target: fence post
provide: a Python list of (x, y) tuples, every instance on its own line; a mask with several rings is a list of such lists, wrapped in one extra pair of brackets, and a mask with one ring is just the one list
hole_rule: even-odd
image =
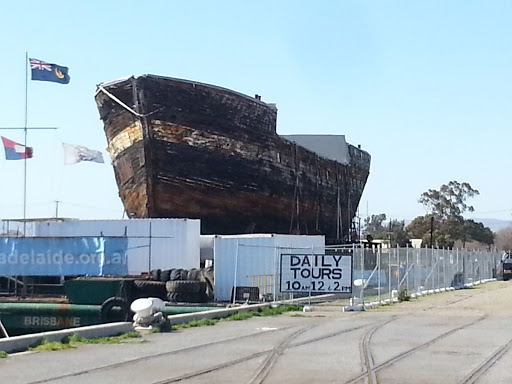
[(378, 272), (378, 301), (380, 304), (381, 300), (381, 288), (382, 290), (381, 283), (381, 252), (380, 247), (377, 247), (377, 254)]
[(388, 248), (388, 290), (390, 302), (392, 303), (392, 291), (391, 286), (392, 288), (391, 282), (392, 278), (391, 273), (391, 248)]
[(235, 304), (236, 300), (236, 296), (237, 276), (237, 270), (239, 251), (239, 241), (237, 238), (236, 243), (235, 261), (234, 276), (233, 296), (233, 304)]
[(463, 284), (464, 286), (467, 282), (466, 271), (466, 264), (465, 260), (464, 253), (462, 253), (462, 262)]
[(409, 270), (410, 272), (409, 265), (409, 246), (410, 245), (406, 244), (406, 269), (407, 273), (406, 278), (406, 289), (409, 290)]
[[(360, 246), (359, 245), (359, 249), (361, 260), (361, 267), (362, 275), (364, 276), (365, 257), (365, 253), (363, 248)], [(363, 283), (361, 293), (361, 302), (363, 310), (364, 310), (365, 294), (365, 289), (369, 282), (365, 282), (363, 278)]]
[(151, 272), (152, 266), (152, 224), (150, 220), (149, 225), (149, 249), (148, 266), (149, 268), (148, 273)]
[(400, 268), (400, 249), (398, 243), (396, 249), (397, 272), (397, 295), (399, 291), (400, 292), (401, 283)]
[(443, 259), (443, 288), (447, 289), (446, 288), (446, 269), (445, 265), (446, 251), (444, 247), (443, 249), (442, 255)]
[(430, 277), (431, 283), (431, 290), (434, 290), (434, 278), (433, 271), (435, 263), (434, 262), (434, 248), (432, 245), (431, 250), (431, 279)]

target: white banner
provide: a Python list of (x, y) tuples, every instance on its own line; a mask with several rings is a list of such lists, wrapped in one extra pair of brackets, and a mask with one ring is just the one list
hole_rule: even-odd
[(322, 293), (352, 293), (352, 255), (326, 255), (282, 254), (281, 256), (280, 280), (281, 284), (280, 288), (281, 292)]

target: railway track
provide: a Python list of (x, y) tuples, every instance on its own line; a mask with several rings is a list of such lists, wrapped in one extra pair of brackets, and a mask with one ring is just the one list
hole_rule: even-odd
[[(153, 382), (152, 384), (168, 384), (181, 382), (235, 366), (259, 358), (266, 356), (264, 360), (258, 367), (247, 384), (263, 384), (281, 355), (286, 351), (301, 346), (318, 342), (347, 333), (367, 328), (360, 342), (360, 358), (363, 369), (362, 373), (345, 382), (345, 384), (354, 384), (362, 382), (366, 384), (378, 384), (377, 372), (388, 367), (420, 350), (428, 347), (444, 338), (484, 320), (487, 316), (482, 316), (472, 321), (455, 328), (419, 345), (378, 364), (374, 361), (371, 348), (371, 340), (374, 333), (397, 318), (394, 317), (378, 324), (372, 323), (348, 328), (314, 337), (298, 342), (293, 342), (297, 337), (309, 331), (314, 327), (302, 327), (280, 339), (279, 343), (272, 348), (247, 355), (218, 364), (206, 367), (184, 374)], [(38, 381), (31, 382), (31, 384), (41, 384), (121, 367), (162, 357), (176, 355), (217, 345), (227, 344), (258, 336), (268, 331), (262, 332), (260, 331), (245, 335), (172, 351), (164, 352), (127, 361), (103, 366), (96, 368), (53, 377)], [(493, 355), (461, 382), (461, 384), (473, 384), (501, 357), (512, 347), (512, 339), (505, 346), (496, 351)], [(291, 327), (286, 327), (270, 331), (280, 334), (291, 329)]]
[(441, 340), (461, 330), (469, 327), (487, 318), (487, 314), (472, 321), (442, 334), (427, 342), (405, 351), (381, 363), (375, 365), (373, 361), (370, 345), (371, 335), (382, 326), (378, 326), (368, 331), (363, 338), (361, 345), (361, 349), (362, 363), (364, 368), (364, 372), (344, 383), (347, 384), (355, 384), (361, 381), (370, 384), (378, 384), (376, 373), (381, 370), (388, 367), (420, 350), (424, 349)]
[[(153, 384), (167, 384), (178, 382), (197, 377), (213, 372), (228, 368), (263, 356), (267, 356), (263, 363), (255, 372), (249, 383), (252, 384), (258, 384), (263, 383), (277, 360), (285, 350), (295, 347), (311, 343), (317, 342), (343, 334), (361, 329), (368, 326), (366, 323), (362, 325), (340, 330), (295, 343), (291, 342), (299, 336), (313, 327), (303, 327), (289, 335), (272, 348), (245, 356), (219, 364), (210, 366), (196, 371), (159, 381), (153, 382)], [(156, 354), (117, 363), (105, 365), (99, 367), (57, 376), (50, 378), (30, 382), (30, 384), (41, 384), (76, 377), (83, 375), (129, 366), (135, 363), (146, 362), (155, 359), (198, 350), (217, 345), (235, 343), (242, 340), (259, 336), (268, 332), (273, 332), (280, 333), (288, 330), (292, 327), (285, 327), (276, 330), (255, 332), (250, 334), (180, 349)]]
[(468, 376), (462, 380), (460, 384), (472, 384), (476, 383), (479, 379), (481, 377), (504, 355), (509, 351), (512, 346), (512, 339), (507, 344), (495, 351), (488, 359), (472, 372)]
[[(322, 341), (339, 336), (343, 336), (324, 345), (329, 349), (333, 370), (326, 372), (325, 378), (348, 384), (379, 384), (379, 379), (387, 384), (394, 375), (393, 370), (413, 364), (419, 356), (442, 353), (449, 359), (453, 356), (460, 360), (461, 356), (454, 350), (445, 347), (454, 340), (463, 340), (467, 333), (463, 332), (445, 341), (441, 340), (480, 322), (490, 316), (494, 319), (493, 313), (485, 306), (480, 314), (486, 312), (490, 315), (476, 315), (472, 311), (470, 320), (466, 319), (464, 324), (452, 325), (452, 329), (436, 330), (436, 336), (430, 336), (429, 340), (416, 341), (417, 345), (411, 345), (409, 340), (401, 353), (396, 349), (384, 359), (376, 361), (372, 344), (377, 334), (393, 341), (393, 336), (400, 328), (390, 327), (388, 333), (380, 333), (385, 325), (396, 319), (401, 319), (416, 312), (412, 311), (399, 314), (387, 313), (371, 313), (361, 316), (344, 317), (346, 324), (333, 322), (330, 318), (335, 318), (330, 311), (328, 321), (308, 319), (304, 322), (280, 322), (280, 328), (270, 328), (257, 330), (241, 328), (246, 334), (235, 336), (226, 333), (221, 339), (208, 342), (197, 338), (200, 344), (186, 347), (181, 337), (182, 348), (170, 351), (162, 351), (120, 362), (113, 362), (89, 369), (77, 366), (77, 371), (44, 379), (34, 378), (31, 384), (55, 382), (82, 382), (102, 377), (114, 377), (127, 378), (127, 371), (137, 371), (140, 367), (157, 368), (157, 372), (146, 382), (154, 384), (162, 384), (182, 382), (215, 382), (215, 378), (220, 380), (232, 374), (243, 372), (239, 383), (256, 384), (278, 382), (288, 375), (289, 364), (295, 364), (304, 355), (307, 366), (305, 372), (322, 375), (321, 360), (328, 355), (323, 349)], [(512, 349), (512, 340), (499, 340), (494, 336), (487, 345), (484, 357), (477, 358), (472, 354), (471, 367), (478, 365), (472, 372), (467, 369), (452, 375), (447, 371), (450, 383), (469, 384), (477, 383), (490, 369), (496, 376), (500, 374), (492, 367)], [(471, 295), (446, 302), (442, 307), (456, 308), (458, 303), (476, 296), (483, 300), (480, 291)], [(205, 359), (200, 363), (188, 363), (191, 358), (196, 359), (206, 355), (214, 357)], [(487, 329), (482, 326), (467, 330), (470, 335)], [(308, 361), (307, 354), (319, 351), (317, 359)], [(337, 343), (351, 343), (338, 354)], [(419, 376), (431, 375), (428, 371), (420, 371)], [(389, 349), (379, 343), (379, 348), (389, 353)], [(297, 348), (309, 344), (312, 348)], [(295, 370), (295, 378), (302, 379)], [(336, 361), (344, 361), (337, 367)], [(295, 369), (302, 368), (299, 362)], [(499, 319), (498, 324), (506, 324)], [(243, 344), (251, 344), (246, 349)], [(438, 354), (436, 362), (441, 359)], [(442, 366), (450, 367), (443, 362)], [(136, 367), (130, 366), (139, 363)]]
[(231, 343), (250, 338), (257, 337), (267, 332), (276, 332), (289, 330), (291, 327), (284, 327), (279, 329), (254, 332), (246, 335), (230, 338), (193, 346), (176, 350), (168, 351), (129, 360), (117, 363), (105, 365), (91, 369), (71, 373), (50, 378), (42, 380), (34, 381), (30, 382), (30, 384), (41, 384), (51, 382), (57, 380), (79, 376), (87, 374), (130, 365), (136, 363), (143, 362), (162, 357), (171, 356), (181, 353), (199, 350), (205, 348), (215, 345), (219, 345)]

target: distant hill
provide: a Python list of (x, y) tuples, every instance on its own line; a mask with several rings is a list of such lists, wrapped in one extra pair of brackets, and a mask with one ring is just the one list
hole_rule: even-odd
[(472, 219), (476, 222), (481, 222), (485, 225), (484, 226), (488, 227), (494, 232), (496, 232), (502, 229), (507, 228), (512, 228), (512, 221), (496, 219), (491, 219), (487, 218), (483, 219), (479, 218)]

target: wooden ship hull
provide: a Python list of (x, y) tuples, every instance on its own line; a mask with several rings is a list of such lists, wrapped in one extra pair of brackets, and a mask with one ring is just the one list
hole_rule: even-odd
[(353, 220), (369, 173), (370, 154), (345, 142), (344, 157), (341, 161), (331, 159), (296, 142), (293, 137), (283, 138), (276, 133), (277, 109), (274, 104), (267, 104), (257, 95), (253, 98), (221, 87), (185, 80), (149, 75), (119, 80), (99, 85), (95, 97), (106, 135), (121, 199), (129, 217), (142, 218), (197, 218), (201, 220), (201, 234), (271, 233), (324, 234), (326, 238), (351, 241), (354, 234)]

